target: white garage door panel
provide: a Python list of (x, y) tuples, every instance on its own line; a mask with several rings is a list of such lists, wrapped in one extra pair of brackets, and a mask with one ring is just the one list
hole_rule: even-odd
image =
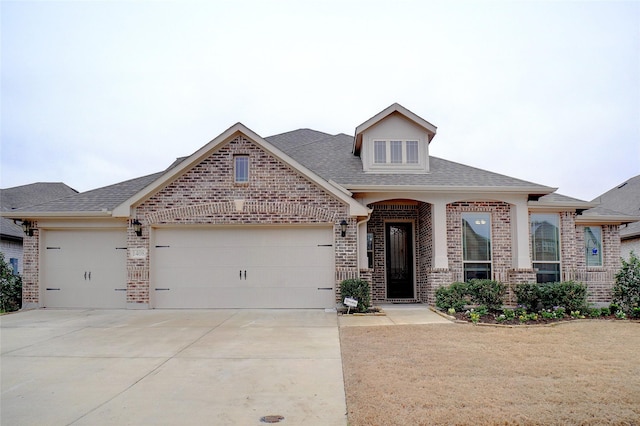
[(96, 231), (74, 230), (47, 230), (44, 234), (42, 286), (43, 290), (43, 306), (48, 307), (71, 308), (126, 308), (126, 232), (122, 230)]
[(155, 232), (155, 247), (153, 253), (153, 294), (155, 307), (167, 308), (321, 308), (334, 306), (334, 266), (333, 236), (331, 228), (252, 228), (178, 229), (160, 229)]

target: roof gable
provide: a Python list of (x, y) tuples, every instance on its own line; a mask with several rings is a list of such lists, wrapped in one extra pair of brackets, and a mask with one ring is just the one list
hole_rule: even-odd
[(397, 103), (394, 103), (382, 111), (360, 125), (356, 127), (353, 147), (352, 152), (357, 155), (359, 154), (362, 147), (363, 137), (364, 132), (372, 128), (391, 115), (400, 115), (421, 128), (428, 134), (428, 144), (434, 138), (437, 130), (436, 126), (430, 123)]
[(228, 129), (190, 156), (166, 170), (155, 180), (113, 209), (113, 217), (131, 217), (131, 208), (152, 196), (202, 162), (215, 151), (238, 136), (243, 136), (250, 140), (266, 152), (275, 157), (349, 206), (352, 216), (365, 216), (369, 213), (366, 208), (353, 199), (347, 191), (323, 179), (317, 174), (295, 160), (245, 126), (241, 123), (237, 123)]

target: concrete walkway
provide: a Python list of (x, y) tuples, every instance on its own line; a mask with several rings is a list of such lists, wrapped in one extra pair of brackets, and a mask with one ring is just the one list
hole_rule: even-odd
[(427, 305), (421, 304), (383, 304), (385, 305), (375, 305), (383, 310), (384, 315), (366, 315), (362, 316), (348, 315), (343, 315), (339, 316), (339, 324), (341, 327), (354, 326), (387, 326), (398, 325), (421, 324), (453, 324), (452, 321), (431, 310)]
[(346, 425), (346, 409), (339, 339), (336, 314), (319, 310), (35, 310), (1, 316), (1, 378), (0, 424), (8, 425), (263, 425), (262, 416), (283, 416), (282, 425)]

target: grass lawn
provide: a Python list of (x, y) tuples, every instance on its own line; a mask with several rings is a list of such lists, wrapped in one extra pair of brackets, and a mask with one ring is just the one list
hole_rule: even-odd
[(640, 425), (640, 322), (585, 320), (564, 323), (553, 326), (504, 328), (458, 324), (363, 327), (342, 327), (340, 331), (349, 425), (487, 425)]

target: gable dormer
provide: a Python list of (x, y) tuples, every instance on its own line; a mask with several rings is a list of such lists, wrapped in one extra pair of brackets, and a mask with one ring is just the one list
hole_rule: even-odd
[(427, 173), (429, 169), (429, 160), (428, 145), (435, 136), (437, 128), (430, 123), (395, 102), (390, 106), (356, 128), (353, 150), (353, 154), (361, 157), (364, 172), (377, 173)]

